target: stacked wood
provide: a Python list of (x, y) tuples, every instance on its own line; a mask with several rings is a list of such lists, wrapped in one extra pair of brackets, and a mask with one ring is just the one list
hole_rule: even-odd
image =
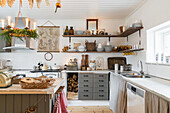
[(74, 93), (78, 92), (78, 75), (74, 74), (72, 75), (68, 75), (67, 79), (67, 83), (68, 85), (67, 90), (70, 92), (76, 92)]

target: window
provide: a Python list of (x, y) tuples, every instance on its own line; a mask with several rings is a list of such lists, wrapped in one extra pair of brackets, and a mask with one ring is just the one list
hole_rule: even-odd
[(170, 21), (169, 21), (165, 23), (148, 30), (147, 33), (147, 62), (152, 63), (169, 63), (170, 65)]

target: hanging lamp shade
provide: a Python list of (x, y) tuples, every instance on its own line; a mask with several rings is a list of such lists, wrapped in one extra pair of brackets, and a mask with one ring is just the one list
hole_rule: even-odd
[(11, 7), (12, 7), (15, 1), (16, 0), (7, 0), (8, 6)]
[(5, 7), (6, 5), (6, 0), (0, 0), (0, 5), (1, 7)]
[(30, 8), (32, 9), (33, 7), (34, 0), (28, 0)]

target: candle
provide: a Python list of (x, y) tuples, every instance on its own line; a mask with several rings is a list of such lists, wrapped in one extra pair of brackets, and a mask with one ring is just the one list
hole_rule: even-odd
[(8, 24), (10, 27), (11, 23), (11, 17), (8, 17)]
[(1, 22), (2, 20), (2, 29), (4, 29), (4, 20), (2, 18)]
[(35, 31), (36, 27), (36, 22), (34, 22), (34, 26), (33, 28)]
[(14, 23), (11, 23), (11, 29), (15, 28), (14, 27)]
[(26, 28), (28, 28), (28, 24), (29, 20), (30, 19), (26, 18)]

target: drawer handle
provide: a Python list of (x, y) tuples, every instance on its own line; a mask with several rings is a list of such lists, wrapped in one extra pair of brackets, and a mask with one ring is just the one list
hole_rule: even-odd
[(84, 97), (88, 97), (88, 95), (83, 95)]
[(99, 92), (104, 92), (104, 90), (99, 90)]
[(99, 80), (99, 82), (104, 82), (104, 80)]
[(84, 87), (88, 87), (88, 85), (84, 85)]
[(104, 75), (99, 75), (99, 77), (104, 77)]
[(99, 85), (99, 87), (104, 87), (104, 85)]
[(84, 80), (84, 82), (88, 82), (88, 80)]
[(84, 92), (88, 92), (88, 90), (84, 90)]
[(84, 75), (84, 77), (88, 77), (88, 75)]
[(99, 97), (104, 97), (104, 95), (99, 95)]

